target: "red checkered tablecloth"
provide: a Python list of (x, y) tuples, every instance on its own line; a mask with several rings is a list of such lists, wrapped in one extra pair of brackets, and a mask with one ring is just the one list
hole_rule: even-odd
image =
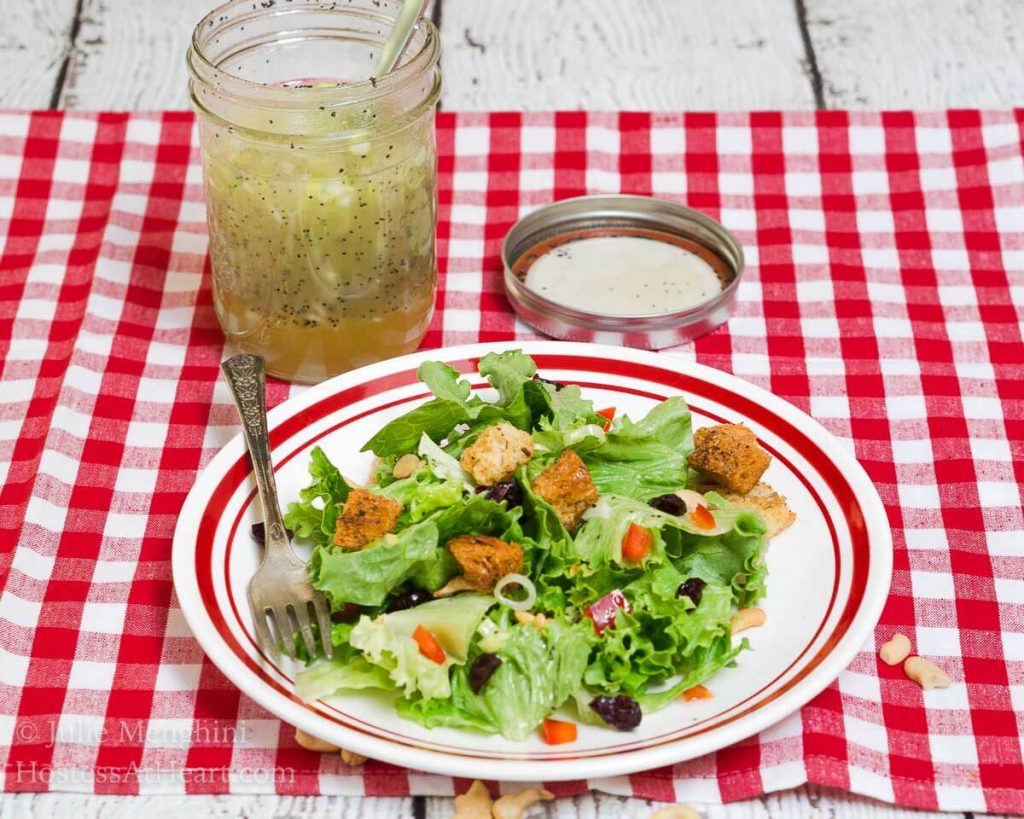
[[(724, 221), (746, 247), (749, 266), (733, 319), (718, 332), (665, 354), (698, 360), (757, 382), (809, 412), (854, 451), (878, 486), (892, 522), (896, 552), (892, 593), (874, 637), (836, 682), (800, 712), (751, 740), (696, 761), (628, 777), (550, 785), (560, 795), (593, 788), (660, 799), (733, 800), (813, 781), (912, 806), (1024, 813), (1024, 342), (1024, 112), (653, 114), (441, 114), (439, 120), (441, 200), (439, 306), (425, 346), (528, 337), (501, 295), (500, 239), (518, 216), (553, 199), (589, 192), (634, 192), (680, 200)], [(466, 783), (373, 763), (355, 771), (296, 747), (291, 731), (225, 681), (190, 635), (171, 589), (170, 548), (176, 516), (197, 472), (236, 431), (236, 416), (217, 372), (224, 344), (211, 306), (201, 177), (191, 115), (0, 113), (0, 757), (6, 790), (447, 794)], [(925, 693), (876, 658), (876, 648), (898, 630), (956, 681), (950, 689)], [(276, 404), (300, 388), (273, 383), (269, 401)]]

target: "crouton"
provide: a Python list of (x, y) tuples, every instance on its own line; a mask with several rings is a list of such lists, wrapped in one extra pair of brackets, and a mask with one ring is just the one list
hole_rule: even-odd
[(553, 507), (562, 523), (567, 529), (572, 530), (578, 526), (584, 513), (598, 500), (598, 493), (589, 472), (580, 457), (573, 451), (567, 449), (545, 470), (532, 483), (533, 491)]
[(723, 424), (714, 427), (698, 429), (694, 435), (695, 448), (688, 458), (688, 464), (706, 477), (726, 490), (735, 494), (744, 495), (753, 489), (769, 465), (771, 456), (759, 446), (753, 433), (743, 425)]
[(523, 554), (520, 545), (505, 542), (497, 538), (481, 535), (459, 535), (448, 542), (447, 549), (463, 571), (463, 577), (476, 590), (487, 593), (493, 590), (498, 580), (510, 573), (521, 573), (523, 568)]
[(771, 538), (790, 526), (796, 519), (796, 514), (789, 508), (785, 498), (777, 493), (767, 483), (759, 482), (751, 491), (743, 495), (735, 494), (728, 494), (724, 496), (730, 503), (739, 508), (758, 512), (768, 529), (767, 537)]
[(460, 464), (471, 476), (478, 486), (492, 486), (513, 476), (516, 469), (529, 461), (533, 454), (534, 446), (531, 435), (506, 422), (501, 422), (485, 429), (477, 438), (461, 455)]
[(403, 507), (401, 502), (363, 489), (352, 489), (337, 519), (333, 544), (344, 549), (358, 549), (394, 530)]

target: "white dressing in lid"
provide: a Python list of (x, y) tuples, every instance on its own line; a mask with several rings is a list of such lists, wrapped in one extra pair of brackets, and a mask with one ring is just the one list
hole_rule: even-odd
[(645, 236), (617, 235), (578, 238), (550, 248), (532, 263), (526, 272), (525, 284), (541, 296), (569, 307), (586, 312), (607, 315), (645, 315), (676, 312), (701, 303), (721, 293), (722, 281), (712, 265), (699, 255), (675, 243)]
[(711, 217), (676, 203), (651, 197), (628, 195), (594, 195), (561, 200), (536, 209), (520, 219), (508, 233), (502, 247), (505, 292), (518, 317), (541, 332), (559, 339), (660, 349), (675, 346), (714, 330), (728, 318), (744, 267), (743, 252), (735, 236)]

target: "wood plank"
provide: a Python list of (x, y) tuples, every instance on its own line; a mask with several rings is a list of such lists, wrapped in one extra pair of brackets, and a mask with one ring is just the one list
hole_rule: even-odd
[(814, 97), (804, 66), (805, 52), (792, 0), (736, 0), (714, 4), (701, 0), (521, 0), (444, 0), (442, 11), (443, 68), (445, 83), (444, 105), (450, 109), (472, 110), (617, 109), (670, 110), (687, 109), (814, 108)]
[(66, 793), (23, 794), (5, 794), (0, 802), (0, 816), (4, 819), (52, 819), (56, 817), (73, 817), (80, 819), (179, 819), (183, 817), (215, 817), (219, 819), (250, 819), (254, 817), (286, 817), (290, 819), (396, 819), (413, 816), (412, 798), (352, 797), (303, 797), (268, 795), (230, 796), (191, 795), (103, 796)]
[(140, 2), (136, 0), (84, 0), (78, 37), (61, 96), (61, 107), (91, 109), (179, 109), (188, 107), (186, 88), (185, 53), (194, 26), (215, 4), (207, 0), (174, 0), (170, 2)]
[(808, 29), (823, 79), (824, 98), (829, 108), (866, 109), (894, 108), (937, 109), (952, 107), (1012, 107), (1024, 101), (1024, 8), (1019, 0), (875, 0), (870, 4), (845, 0), (806, 0)]
[(188, 107), (185, 55), (194, 27), (217, 3), (212, 0), (170, 0), (166, 2), (131, 0), (84, 0), (80, 31), (75, 52), (61, 96), (61, 107), (91, 109), (182, 109)]
[(76, 0), (33, 0), (33, 2), (5, 2), (2, 7), (2, 23), (0, 27), (0, 108), (47, 108), (50, 104), (52, 94), (70, 47), (70, 36), (75, 15)]
[[(64, 793), (6, 794), (0, 804), (0, 817), (21, 817), (25, 819), (50, 819), (55, 816), (74, 816), (80, 819), (179, 819), (183, 816), (215, 816), (219, 819), (246, 819), (253, 816), (299, 819), (395, 819), (412, 816), (412, 800), (407, 798), (333, 797), (168, 795), (131, 797), (105, 796)], [(766, 795), (761, 798), (727, 805), (697, 806), (704, 819), (918, 819), (957, 819), (961, 814), (923, 812), (902, 809), (839, 791), (810, 785), (796, 790)], [(646, 819), (662, 804), (636, 799), (627, 799), (597, 793), (570, 799), (563, 799), (534, 809), (530, 819)], [(450, 819), (453, 813), (452, 799), (436, 797), (427, 799), (426, 819)]]

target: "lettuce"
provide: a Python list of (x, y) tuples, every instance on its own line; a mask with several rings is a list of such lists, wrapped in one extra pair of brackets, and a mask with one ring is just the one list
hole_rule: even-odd
[(470, 383), (460, 379), (457, 371), (442, 362), (426, 362), (419, 367), (418, 378), (432, 390), (435, 397), (386, 425), (364, 445), (363, 449), (383, 458), (414, 451), (423, 435), (438, 443), (456, 436), (462, 448), (487, 426), (503, 420), (529, 432), (543, 419), (558, 423), (558, 428), (567, 428), (577, 423), (599, 423), (601, 419), (594, 415), (591, 402), (582, 399), (578, 387), (558, 391), (552, 386), (533, 379), (537, 367), (531, 358), (517, 349), (500, 353), (488, 353), (479, 362), (479, 371), (499, 394), (496, 402), (487, 402), (473, 394)]
[[(575, 553), (579, 560), (594, 566), (598, 566), (611, 563), (625, 565), (622, 555), (622, 544), (630, 525), (634, 523), (656, 532), (663, 526), (674, 525), (682, 519), (665, 513), (632, 498), (604, 495), (584, 516), (584, 522), (577, 533), (573, 543)], [(653, 548), (646, 562), (661, 562), (660, 538), (655, 538), (652, 543)]]
[[(435, 600), (414, 608), (370, 618), (364, 615), (350, 634), (350, 645), (362, 651), (368, 662), (385, 670), (394, 686), (409, 695), (417, 694), (427, 699), (451, 696), (449, 672), (452, 667), (465, 662), (471, 638), (487, 610), (494, 604), (494, 598), (488, 595), (468, 594), (455, 597)], [(442, 665), (422, 655), (412, 633), (420, 626), (430, 631), (448, 655)]]
[(382, 606), (390, 592), (408, 580), (420, 587), (432, 590), (439, 588), (456, 573), (456, 566), (447, 551), (439, 547), (438, 527), (429, 519), (359, 550), (346, 551), (320, 546), (314, 551), (310, 563), (310, 573), (313, 586), (326, 594), (336, 609), (347, 603), (372, 606)]
[(498, 393), (497, 405), (506, 407), (519, 400), (524, 385), (532, 380), (537, 371), (536, 365), (530, 357), (517, 350), (500, 353), (488, 353), (479, 362), (479, 372)]
[(457, 504), (465, 496), (465, 487), (460, 481), (439, 481), (427, 470), (422, 470), (407, 478), (395, 481), (378, 491), (384, 496), (400, 501), (404, 507), (398, 522), (399, 527), (414, 523), (420, 522), (438, 510)]
[(457, 482), (463, 485), (467, 491), (472, 491), (474, 486), (472, 479), (462, 467), (458, 460), (446, 452), (424, 433), (419, 441), (418, 454), (427, 461), (430, 471), (440, 480)]
[[(361, 549), (345, 551), (321, 545), (314, 551), (309, 565), (313, 586), (327, 594), (336, 608), (347, 602), (370, 606), (381, 606), (390, 594), (405, 582), (430, 591), (438, 589), (459, 571), (444, 545), (459, 534), (485, 534), (528, 544), (519, 527), (520, 508), (509, 509), (480, 495), (472, 495), (435, 510), (426, 518)], [(415, 493), (417, 484), (395, 482), (381, 493), (394, 497), (408, 489), (410, 494)], [(448, 491), (449, 484), (432, 484), (427, 487), (427, 493)]]
[(589, 623), (570, 624), (556, 619), (539, 631), (530, 624), (513, 626), (498, 654), (502, 661), (479, 694), (474, 694), (468, 684), (468, 672), (465, 667), (457, 668), (453, 674), (451, 695), (445, 699), (415, 698), (396, 702), (399, 713), (428, 727), (455, 727), (500, 734), (511, 740), (523, 740), (556, 709), (569, 700), (580, 686), (593, 640), (593, 631)]
[[(677, 516), (664, 513), (636, 500), (606, 494), (584, 515), (584, 522), (570, 545), (576, 562), (585, 564), (579, 573), (592, 586), (605, 586), (589, 577), (609, 571), (617, 581), (629, 576), (629, 571), (644, 573), (667, 559), (687, 577), (696, 576), (709, 583), (716, 583), (732, 589), (734, 603), (741, 607), (751, 605), (764, 595), (766, 569), (761, 555), (766, 529), (759, 516), (750, 511), (735, 508), (715, 493), (708, 493), (707, 498), (715, 516), (716, 527), (709, 530), (698, 528), (687, 515)], [(631, 523), (648, 528), (653, 534), (650, 555), (642, 567), (629, 564), (622, 559), (622, 542)]]
[(633, 422), (627, 415), (617, 419), (609, 433), (602, 430), (603, 419), (581, 425), (558, 427), (551, 423), (543, 423), (535, 435), (536, 442), (545, 452), (545, 457), (535, 459), (530, 465), (530, 477), (534, 479), (561, 450), (570, 448), (577, 452), (586, 465), (599, 492), (646, 500), (687, 486), (690, 472), (685, 458), (693, 449), (690, 412), (683, 397), (672, 397), (658, 404), (641, 421)]
[(626, 693), (639, 698), (647, 693), (650, 685), (682, 674), (686, 679), (692, 670), (706, 668), (705, 654), (723, 640), (725, 649), (731, 648), (730, 622), (732, 613), (731, 591), (728, 587), (711, 584), (706, 586), (699, 606), (694, 607), (689, 600), (676, 598), (676, 589), (687, 577), (671, 566), (666, 566), (637, 578), (623, 590), (632, 607), (632, 611), (618, 613), (615, 628), (604, 631), (600, 647), (584, 678), (587, 685), (608, 693)]
[(386, 669), (371, 663), (363, 657), (358, 655), (348, 660), (324, 660), (298, 673), (295, 682), (296, 694), (305, 701), (313, 701), (336, 693), (342, 690), (357, 690), (371, 688), (390, 690), (394, 688), (390, 675)]
[(314, 482), (300, 491), (300, 501), (290, 503), (284, 517), (285, 525), (300, 537), (312, 539), (317, 543), (325, 546), (331, 543), (334, 536), (339, 504), (343, 504), (347, 498), (351, 488), (339, 471), (318, 445), (311, 450), (309, 470)]
[(477, 398), (470, 398), (471, 388), (468, 382), (459, 379), (459, 373), (449, 366), (440, 362), (424, 362), (418, 369), (418, 378), (431, 389), (435, 397), (387, 424), (363, 446), (363, 451), (370, 451), (382, 458), (414, 451), (424, 434), (434, 441), (442, 441), (456, 426), (477, 418), (483, 403)]
[(663, 530), (666, 553), (676, 566), (688, 576), (700, 577), (707, 582), (725, 585), (731, 589), (735, 605), (742, 608), (753, 605), (765, 594), (767, 572), (762, 553), (767, 530), (759, 515), (751, 511), (734, 508), (716, 493), (707, 493), (705, 497), (711, 505), (717, 526), (710, 532), (695, 531), (690, 526), (674, 526)]
[(523, 510), (518, 507), (508, 508), (503, 504), (491, 500), (482, 495), (472, 495), (460, 503), (439, 511), (431, 519), (438, 531), (441, 543), (446, 543), (452, 538), (461, 534), (475, 534), (495, 536), (505, 540), (520, 541), (521, 531), (517, 522)]

